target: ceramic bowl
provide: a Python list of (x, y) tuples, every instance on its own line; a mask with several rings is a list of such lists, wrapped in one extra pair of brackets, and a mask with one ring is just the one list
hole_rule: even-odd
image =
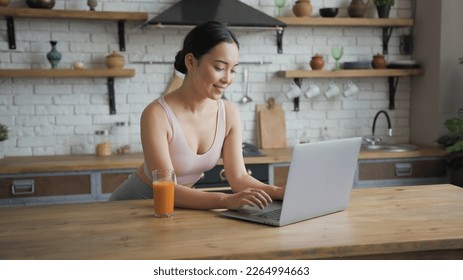
[(338, 13), (339, 8), (320, 8), (319, 11), (320, 16), (323, 17), (335, 17)]

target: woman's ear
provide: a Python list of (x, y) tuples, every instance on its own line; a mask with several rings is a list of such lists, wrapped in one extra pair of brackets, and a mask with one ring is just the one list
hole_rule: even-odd
[(195, 58), (193, 54), (192, 53), (188, 53), (185, 57), (185, 65), (189, 73), (192, 70), (195, 64), (196, 59)]

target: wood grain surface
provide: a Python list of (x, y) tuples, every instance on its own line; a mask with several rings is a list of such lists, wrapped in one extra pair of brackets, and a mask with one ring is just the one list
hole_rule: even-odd
[[(131, 153), (129, 154), (119, 155), (115, 154), (110, 156), (104, 157), (93, 155), (68, 155), (46, 156), (28, 156), (6, 157), (0, 160), (0, 174), (30, 173), (37, 172), (74, 171), (91, 170), (100, 170), (136, 168), (143, 163), (143, 153)], [(412, 158), (443, 157), (447, 154), (442, 148), (429, 147), (420, 147), (420, 149), (413, 151), (397, 153), (372, 151), (361, 151), (358, 159)], [(272, 149), (263, 149), (262, 152), (265, 156), (251, 157), (245, 157), (245, 164), (276, 163), (288, 163), (291, 158), (292, 148), (288, 148)], [(223, 164), (221, 158), (217, 164)]]
[(285, 112), (283, 109), (281, 104), (275, 104), (272, 102), (270, 106), (267, 104), (257, 104), (256, 106), (257, 120), (258, 124), (259, 144), (260, 148), (264, 149), (287, 148), (286, 131), (286, 123)]
[(427, 186), (394, 187), (367, 189), (354, 189), (348, 210), (279, 228), (221, 217), (214, 211), (176, 209), (172, 219), (154, 219), (153, 214), (153, 204), (151, 200), (140, 200), (79, 204), (2, 208), (0, 212), (0, 259), (298, 259), (379, 258), (383, 259), (426, 258), (463, 258), (463, 202), (463, 189), (452, 185), (431, 185)]

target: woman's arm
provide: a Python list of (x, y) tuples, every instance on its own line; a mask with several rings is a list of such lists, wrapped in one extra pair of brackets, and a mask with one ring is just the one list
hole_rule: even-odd
[(184, 186), (176, 185), (175, 190), (175, 206), (177, 207), (193, 209), (237, 209), (242, 207), (243, 205), (256, 206), (263, 208), (272, 200), (263, 190), (255, 189), (247, 189), (234, 194), (227, 194), (219, 192), (208, 192), (197, 190)]
[(234, 192), (238, 192), (250, 188), (262, 190), (266, 192), (271, 198), (279, 200), (283, 199), (284, 192), (284, 188), (270, 185), (261, 182), (248, 174), (246, 170), (242, 153), (242, 127), (239, 113), (233, 104), (226, 102), (227, 122), (227, 131), (223, 149), (223, 160), (227, 178)]

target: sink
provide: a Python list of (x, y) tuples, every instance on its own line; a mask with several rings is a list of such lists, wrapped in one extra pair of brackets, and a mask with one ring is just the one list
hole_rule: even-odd
[(418, 149), (418, 147), (410, 144), (394, 144), (380, 143), (375, 145), (369, 144), (362, 144), (362, 150), (372, 151), (391, 152), (402, 152), (413, 151)]

